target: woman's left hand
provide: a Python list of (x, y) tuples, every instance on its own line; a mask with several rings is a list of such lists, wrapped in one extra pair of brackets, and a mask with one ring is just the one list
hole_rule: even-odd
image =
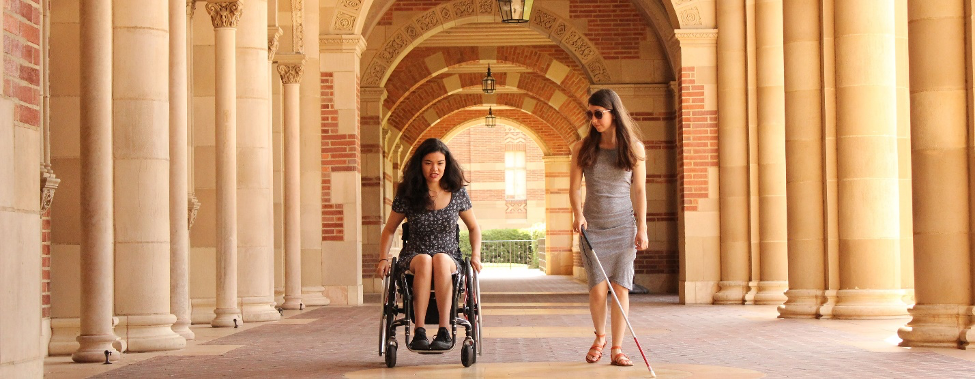
[(472, 268), (479, 274), (482, 268), (482, 265), (478, 256), (473, 255), (470, 261)]
[(641, 231), (639, 230), (636, 235), (635, 240), (635, 246), (638, 251), (648, 249), (649, 241), (646, 231)]

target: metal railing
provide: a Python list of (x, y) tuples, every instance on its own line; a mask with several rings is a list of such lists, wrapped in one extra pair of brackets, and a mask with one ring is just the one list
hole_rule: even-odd
[(508, 264), (510, 269), (514, 265), (524, 265), (530, 268), (534, 268), (538, 267), (538, 262), (537, 251), (535, 241), (531, 240), (492, 240), (492, 241), (481, 241), (481, 262), (484, 264)]

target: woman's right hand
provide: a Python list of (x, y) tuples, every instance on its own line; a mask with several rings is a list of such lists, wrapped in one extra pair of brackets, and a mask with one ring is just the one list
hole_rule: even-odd
[(386, 277), (390, 270), (390, 259), (383, 259), (377, 262), (376, 275), (381, 278)]
[(573, 228), (573, 232), (578, 233), (582, 230), (588, 229), (587, 228), (587, 222), (585, 217), (581, 215), (579, 216), (574, 217)]

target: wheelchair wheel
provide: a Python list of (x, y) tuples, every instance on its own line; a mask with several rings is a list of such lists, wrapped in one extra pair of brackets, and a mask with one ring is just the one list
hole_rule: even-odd
[(480, 286), (477, 272), (472, 269), (473, 299), (474, 303), (473, 310), (474, 320), (473, 324), (475, 349), (478, 355), (482, 355), (482, 324), (481, 307)]
[(390, 338), (387, 342), (386, 350), (385, 355), (385, 363), (388, 368), (392, 368), (396, 365), (398, 345), (394, 338)]
[(389, 275), (383, 278), (382, 284), (381, 319), (379, 330), (379, 355), (383, 357), (385, 350), (385, 343), (387, 339), (387, 332), (389, 328), (389, 320), (390, 322), (395, 315), (390, 314), (389, 299), (388, 301), (389, 286), (391, 281)]
[(464, 340), (461, 352), (461, 360), (464, 367), (469, 367), (476, 362), (476, 356), (475, 351), (474, 342), (471, 337), (468, 337)]

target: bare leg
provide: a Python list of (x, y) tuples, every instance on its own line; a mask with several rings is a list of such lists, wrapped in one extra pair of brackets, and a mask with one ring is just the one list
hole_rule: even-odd
[(437, 253), (433, 259), (433, 273), (435, 293), (439, 314), (439, 327), (448, 327), (450, 323), (452, 301), (451, 297), (453, 291), (451, 279), (451, 275), (456, 269), (455, 261), (449, 255), (442, 253)]
[(410, 270), (414, 273), (413, 288), (413, 300), (415, 319), (415, 326), (423, 328), (425, 325), (425, 319), (430, 297), (432, 270), (432, 257), (426, 254), (418, 254), (410, 261)]
[[(597, 284), (589, 290), (589, 305), (595, 332), (595, 339), (592, 346), (603, 346), (606, 342), (604, 336), (606, 333), (605, 329), (607, 312), (607, 286), (606, 281)], [(589, 349), (588, 356), (593, 359), (598, 354), (596, 349)]]
[(629, 310), (629, 290), (626, 288), (616, 283), (612, 283), (613, 288), (621, 304), (620, 308), (615, 305), (611, 307), (612, 311), (611, 321), (612, 329), (612, 343), (611, 358), (613, 359), (617, 354), (622, 352), (620, 348), (616, 349), (612, 348), (622, 346), (627, 326), (625, 318)]

